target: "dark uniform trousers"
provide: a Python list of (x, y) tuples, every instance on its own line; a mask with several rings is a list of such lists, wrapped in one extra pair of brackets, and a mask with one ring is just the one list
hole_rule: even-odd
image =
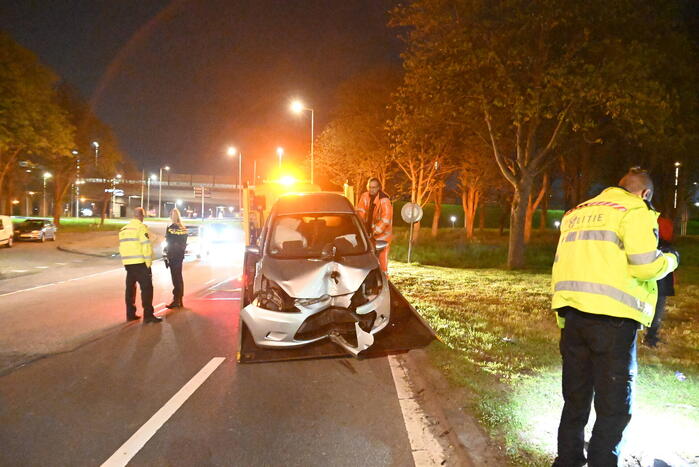
[(173, 295), (174, 301), (181, 303), (182, 301), (184, 289), (184, 285), (182, 273), (183, 263), (183, 257), (168, 257), (168, 261), (173, 285)]
[(126, 279), (125, 301), (127, 318), (135, 316), (136, 312), (136, 283), (138, 283), (141, 291), (141, 301), (145, 318), (154, 316), (154, 309), (152, 304), (153, 298), (153, 290), (151, 269), (147, 267), (145, 263), (124, 265), (127, 272)]
[(567, 307), (565, 314), (565, 327), (561, 330), (560, 350), (563, 362), (562, 390), (564, 403), (558, 434), (558, 456), (553, 466), (583, 466), (586, 462), (584, 451), (584, 430), (590, 414), (593, 396), (596, 418), (588, 448), (587, 463), (589, 467), (617, 466), (623, 432), (631, 418), (632, 391), (637, 370), (636, 353), (636, 337), (639, 324), (633, 320), (585, 313)]

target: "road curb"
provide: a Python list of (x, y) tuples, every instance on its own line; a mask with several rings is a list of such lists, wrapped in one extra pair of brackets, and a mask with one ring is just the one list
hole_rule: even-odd
[(105, 258), (110, 257), (114, 257), (118, 256), (118, 252), (114, 251), (109, 252), (105, 253), (100, 253), (88, 252), (70, 248), (63, 246), (57, 246), (56, 248), (60, 251), (76, 254), (78, 254), (95, 257), (103, 257)]

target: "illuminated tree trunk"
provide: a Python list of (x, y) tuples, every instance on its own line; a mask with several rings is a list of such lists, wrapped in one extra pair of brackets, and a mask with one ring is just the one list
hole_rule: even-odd
[(544, 174), (544, 177), (542, 181), (542, 186), (538, 194), (536, 199), (532, 203), (531, 193), (529, 197), (526, 213), (525, 228), (524, 235), (525, 236), (524, 240), (525, 244), (529, 244), (531, 237), (532, 228), (533, 216), (538, 206), (546, 193), (546, 189), (548, 182), (548, 174)]
[(431, 233), (432, 237), (436, 237), (438, 233), (439, 226), (439, 222), (441, 217), (442, 210), (443, 190), (443, 186), (440, 186), (435, 190), (434, 195), (435, 208), (432, 222), (432, 226)]

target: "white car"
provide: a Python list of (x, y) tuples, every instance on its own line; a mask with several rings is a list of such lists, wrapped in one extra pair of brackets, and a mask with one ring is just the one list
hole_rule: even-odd
[(247, 247), (244, 262), (242, 319), (257, 347), (280, 348), (293, 348), (328, 338), (355, 356), (373, 344), (375, 335), (390, 323), (390, 296), (388, 280), (379, 267), (377, 252), (386, 246), (386, 242), (371, 243), (362, 223), (349, 202), (344, 196), (333, 193), (304, 193), (286, 195), (277, 200), (270, 213), (256, 245)]
[(14, 233), (13, 224), (10, 216), (0, 215), (0, 245), (4, 245), (9, 248), (11, 248), (13, 244), (13, 239)]

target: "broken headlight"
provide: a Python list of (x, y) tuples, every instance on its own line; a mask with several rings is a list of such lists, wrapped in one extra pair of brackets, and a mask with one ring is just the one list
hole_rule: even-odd
[(380, 269), (371, 270), (365, 279), (362, 284), (352, 297), (351, 302), (352, 306), (355, 308), (370, 302), (376, 299), (380, 293), (383, 285)]
[(259, 307), (267, 310), (281, 312), (298, 312), (299, 310), (294, 307), (293, 301), (289, 296), (279, 285), (263, 276), (261, 280), (261, 288), (257, 296), (257, 303)]

